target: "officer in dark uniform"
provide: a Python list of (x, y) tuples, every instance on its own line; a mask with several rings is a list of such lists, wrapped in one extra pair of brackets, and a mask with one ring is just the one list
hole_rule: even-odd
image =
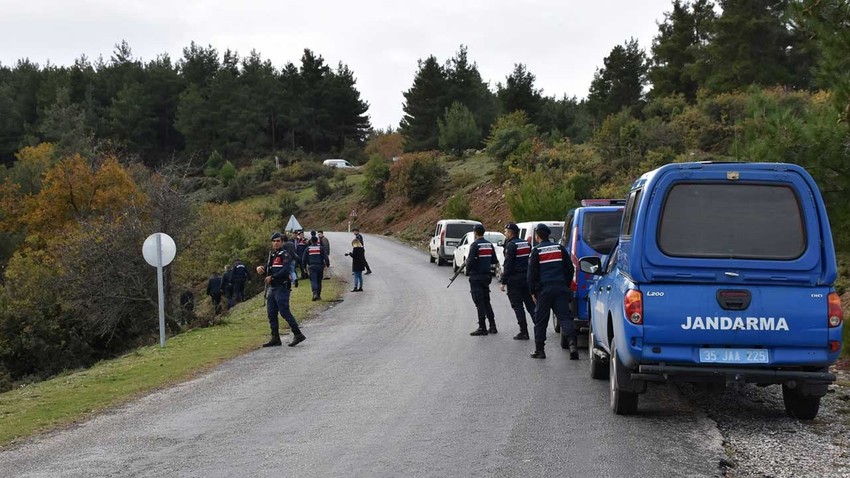
[(307, 339), (301, 331), (290, 309), (291, 280), (290, 282), (291, 262), (295, 259), (287, 249), (283, 247), (283, 236), (277, 232), (271, 236), (273, 248), (265, 265), (256, 267), (257, 273), (265, 276), (265, 282), (268, 288), (266, 295), (266, 301), (268, 317), (271, 330), (271, 339), (263, 347), (279, 346), (282, 344), (279, 333), (279, 326), (278, 313), (286, 320), (293, 334), (293, 340), (287, 345), (291, 347)]
[(528, 242), (518, 237), (519, 229), (515, 223), (510, 223), (505, 226), (506, 241), (504, 245), (504, 263), (500, 289), (504, 292), (507, 286), (507, 295), (512, 308), (515, 312), (520, 330), (518, 334), (512, 338), (516, 340), (529, 340), (528, 327), (524, 306), (533, 320), (535, 313), (535, 304), (528, 287), (527, 275), (528, 261), (531, 251), (531, 247)]
[(250, 280), (249, 270), (239, 258), (234, 261), (231, 277), (233, 288), (233, 293), (235, 304), (244, 301), (244, 290), (246, 281)]
[(493, 310), (491, 304), (489, 286), (491, 279), (491, 266), (498, 263), (493, 245), (483, 237), (485, 231), (483, 226), (479, 224), (473, 227), (475, 240), (471, 243), (466, 263), (466, 267), (469, 274), (470, 291), (477, 310), (479, 328), (469, 334), (475, 336), (488, 335), (485, 322), (485, 318), (489, 320), (490, 327), (489, 333), (494, 334), (498, 333), (495, 323)]
[(544, 224), (538, 224), (535, 228), (535, 234), (538, 244), (533, 248), (529, 260), (527, 279), (530, 291), (536, 303), (534, 319), (535, 352), (531, 353), (531, 358), (546, 359), (544, 348), (550, 311), (553, 311), (563, 330), (567, 334), (571, 360), (578, 360), (576, 336), (570, 311), (571, 292), (569, 286), (574, 274), (574, 269), (568, 253), (564, 247), (549, 240), (551, 230)]
[(222, 285), (222, 279), (217, 272), (213, 272), (208, 282), (206, 293), (212, 298), (215, 314), (219, 314), (221, 311)]
[(323, 273), (325, 267), (329, 267), (329, 259), (319, 242), (319, 240), (315, 235), (311, 237), (311, 244), (304, 250), (302, 258), (302, 263), (308, 267), (313, 295), (312, 301), (321, 300)]
[(222, 288), (228, 309), (233, 307), (233, 274), (233, 269), (225, 265), (225, 271), (222, 276)]
[(303, 254), (309, 244), (309, 241), (305, 239), (303, 231), (298, 231), (294, 242), (296, 247), (296, 256), (299, 260), (300, 274), (301, 272), (301, 279), (307, 279), (307, 274), (306, 265), (303, 260), (300, 260), (303, 256)]

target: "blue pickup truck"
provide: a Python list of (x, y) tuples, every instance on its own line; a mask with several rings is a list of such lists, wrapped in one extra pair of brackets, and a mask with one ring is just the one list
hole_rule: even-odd
[(580, 258), (580, 270), (599, 276), (591, 292), (590, 375), (597, 379), (610, 378), (610, 406), (617, 415), (637, 412), (639, 394), (645, 391), (647, 383), (671, 380), (720, 384), (743, 383), (781, 385), (786, 413), (803, 420), (817, 416), (821, 399), (836, 376), (828, 371), (840, 354), (843, 318), (839, 298), (833, 286), (838, 272), (830, 227), (821, 193), (810, 175), (798, 165), (774, 163), (683, 163), (667, 165), (642, 175), (632, 186), (626, 201), (618, 242), (605, 262), (593, 256)]

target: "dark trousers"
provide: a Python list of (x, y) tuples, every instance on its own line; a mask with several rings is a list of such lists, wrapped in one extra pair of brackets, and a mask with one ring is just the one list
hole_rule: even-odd
[(488, 275), (485, 279), (473, 276), (469, 280), (472, 299), (476, 307), (479, 327), (485, 329), (485, 318), (489, 320), (491, 325), (495, 326), (494, 317), (494, 313), (491, 305), (489, 288), (490, 278)]
[(279, 329), (279, 323), (278, 314), (280, 314), (287, 322), (291, 330), (295, 333), (299, 330), (298, 325), (290, 309), (290, 297), (291, 291), (290, 286), (279, 286), (270, 288), (267, 294), (267, 310), (269, 323), (273, 333), (278, 333)]
[(212, 293), (214, 294), (210, 294), (214, 307), (214, 311), (216, 315), (217, 314), (221, 313), (222, 308), (221, 303), (222, 294), (220, 293)]
[(527, 330), (526, 309), (532, 320), (535, 316), (535, 304), (528, 288), (527, 284), (509, 284), (507, 286), (507, 294), (511, 307), (516, 314), (517, 322), (521, 329)]
[(309, 275), (311, 284), (312, 292), (316, 294), (320, 295), (322, 290), (322, 283), (324, 267), (323, 265), (309, 265)]
[(537, 295), (537, 300), (534, 318), (534, 340), (540, 342), (545, 342), (550, 312), (554, 313), (562, 328), (562, 334), (565, 330), (567, 336), (574, 339), (576, 336), (570, 311), (571, 292), (567, 284), (557, 283), (551, 283), (549, 284), (543, 284), (542, 288)]
[(234, 298), (236, 303), (242, 302), (244, 300), (244, 296), (245, 280), (234, 280), (233, 287)]

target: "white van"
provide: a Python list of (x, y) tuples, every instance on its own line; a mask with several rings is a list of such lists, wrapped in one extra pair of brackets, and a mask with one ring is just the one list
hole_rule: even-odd
[(475, 225), (481, 225), (479, 221), (454, 219), (445, 219), (438, 221), (433, 235), (430, 240), (429, 244), (430, 262), (435, 263), (439, 266), (447, 263), (453, 259), (455, 249), (465, 234), (473, 230)]
[(323, 165), (328, 167), (337, 168), (355, 168), (355, 166), (343, 159), (328, 159), (323, 161)]
[(564, 225), (564, 221), (531, 221), (529, 222), (516, 223), (519, 229), (519, 233), (518, 237), (527, 241), (532, 247), (536, 245), (534, 234), (534, 228), (541, 223), (549, 227), (551, 231), (549, 239), (554, 243), (558, 243), (563, 235)]

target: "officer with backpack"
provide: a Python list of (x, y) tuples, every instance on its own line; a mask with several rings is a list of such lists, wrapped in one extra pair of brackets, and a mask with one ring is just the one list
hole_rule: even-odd
[(505, 226), (504, 233), (506, 237), (504, 248), (504, 260), (503, 273), (501, 278), (500, 290), (504, 292), (507, 287), (507, 294), (511, 307), (515, 313), (520, 330), (518, 334), (512, 338), (516, 340), (529, 340), (528, 328), (525, 309), (533, 320), (535, 313), (535, 304), (528, 287), (527, 275), (528, 261), (531, 251), (531, 247), (527, 241), (519, 238), (519, 228), (515, 223), (510, 223)]
[(234, 302), (237, 303), (244, 301), (244, 290), (246, 281), (250, 280), (248, 269), (241, 260), (237, 258), (234, 262), (231, 277), (233, 290)]
[(574, 274), (574, 269), (568, 253), (562, 245), (551, 242), (549, 238), (551, 231), (545, 224), (540, 223), (535, 228), (534, 233), (538, 244), (532, 249), (529, 260), (527, 275), (529, 289), (536, 304), (534, 323), (535, 352), (531, 353), (531, 358), (546, 359), (544, 350), (550, 312), (553, 311), (562, 328), (562, 333), (566, 332), (568, 339), (570, 356), (570, 360), (579, 360), (576, 344), (576, 336), (570, 311), (571, 292), (569, 286)]
[[(484, 238), (485, 228), (480, 224), (476, 224), (473, 229), (475, 240), (470, 244), (469, 253), (466, 263), (466, 268), (469, 275), (470, 291), (476, 308), (478, 320), (478, 328), (469, 334), (473, 336), (481, 336), (498, 333), (490, 300), (489, 285), (491, 281), (491, 266), (498, 263), (493, 245)], [(490, 327), (488, 332), (486, 326), (485, 319), (489, 320)]]
[(270, 253), (265, 265), (257, 266), (256, 270), (259, 275), (265, 275), (267, 312), (271, 331), (271, 339), (262, 347), (269, 347), (282, 345), (279, 333), (278, 313), (286, 320), (293, 334), (293, 340), (287, 345), (291, 347), (305, 340), (306, 336), (302, 333), (290, 309), (291, 281), (291, 264), (295, 259), (283, 244), (283, 236), (276, 231), (271, 237), (273, 249)]

